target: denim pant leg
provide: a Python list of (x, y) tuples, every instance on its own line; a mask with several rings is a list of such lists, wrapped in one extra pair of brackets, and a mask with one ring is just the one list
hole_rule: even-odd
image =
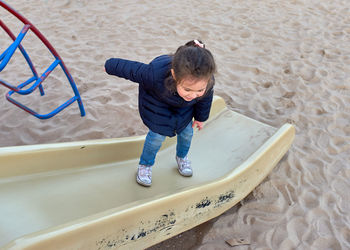
[(183, 158), (188, 154), (190, 147), (193, 135), (192, 121), (187, 126), (182, 132), (177, 135), (177, 142), (176, 155), (181, 158)]
[(165, 140), (165, 136), (161, 135), (150, 130), (147, 135), (144, 144), (142, 155), (141, 155), (139, 164), (142, 165), (146, 165), (150, 166), (154, 165), (157, 152), (158, 152), (161, 146), (163, 141)]

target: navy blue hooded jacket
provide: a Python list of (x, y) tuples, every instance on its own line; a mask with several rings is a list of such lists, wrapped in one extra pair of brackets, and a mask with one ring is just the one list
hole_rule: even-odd
[(205, 95), (188, 102), (179, 96), (178, 93), (172, 93), (165, 87), (165, 79), (170, 76), (171, 62), (172, 57), (168, 55), (163, 55), (152, 60), (149, 64), (117, 58), (108, 59), (105, 64), (105, 69), (108, 74), (120, 77), (139, 83), (139, 113), (145, 125), (152, 131), (163, 135), (172, 137), (181, 132), (190, 122), (193, 118), (198, 121), (202, 122), (207, 120), (209, 115), (213, 96), (213, 89), (208, 90)]

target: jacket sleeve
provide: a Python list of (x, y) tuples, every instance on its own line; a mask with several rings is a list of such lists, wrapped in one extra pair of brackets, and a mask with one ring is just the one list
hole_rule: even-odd
[(153, 80), (153, 68), (151, 64), (145, 64), (140, 62), (128, 60), (117, 58), (109, 58), (105, 63), (105, 69), (108, 74), (117, 76), (144, 85), (145, 88), (150, 88), (152, 84)]
[(213, 88), (209, 90), (208, 90), (207, 94), (197, 102), (194, 106), (194, 118), (196, 121), (203, 122), (207, 120), (208, 119), (212, 103), (213, 95), (214, 93)]

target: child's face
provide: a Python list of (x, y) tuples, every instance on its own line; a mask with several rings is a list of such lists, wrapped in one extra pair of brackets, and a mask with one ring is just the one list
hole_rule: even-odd
[(181, 97), (186, 101), (191, 101), (196, 98), (203, 96), (207, 87), (208, 81), (207, 79), (202, 79), (186, 78), (177, 84), (177, 91), (180, 97)]

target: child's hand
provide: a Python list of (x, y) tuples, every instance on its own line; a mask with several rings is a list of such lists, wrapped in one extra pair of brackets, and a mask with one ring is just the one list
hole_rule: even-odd
[(198, 130), (201, 130), (203, 127), (203, 122), (201, 122), (194, 120), (193, 125), (192, 123), (192, 128), (196, 128), (197, 126)]

